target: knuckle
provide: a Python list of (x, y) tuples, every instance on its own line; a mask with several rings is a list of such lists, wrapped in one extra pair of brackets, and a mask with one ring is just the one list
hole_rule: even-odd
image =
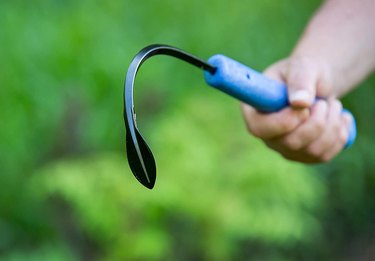
[(318, 146), (314, 144), (315, 145), (311, 145), (307, 147), (306, 152), (311, 156), (315, 158), (321, 158), (322, 154), (322, 150), (321, 150), (320, 146)]
[(284, 140), (284, 145), (289, 149), (293, 151), (297, 151), (301, 149), (302, 146), (300, 140), (296, 138), (289, 138)]
[(280, 132), (284, 133), (289, 132), (289, 131), (291, 128), (292, 122), (288, 120), (284, 120), (279, 123), (279, 128)]
[(340, 139), (341, 134), (342, 136), (342, 132), (341, 125), (337, 122), (335, 123), (334, 123), (330, 126), (327, 127), (326, 133), (329, 133), (332, 138), (336, 140)]
[(313, 123), (313, 127), (316, 131), (321, 132), (323, 131), (325, 127), (325, 123), (324, 118), (316, 118)]
[(278, 125), (279, 125), (279, 129), (281, 133), (287, 133), (291, 131), (295, 128), (296, 123), (294, 119), (290, 117), (285, 117), (280, 121)]
[(336, 133), (340, 133), (342, 129), (341, 117), (339, 116), (338, 116), (336, 121), (335, 122), (334, 127), (333, 125), (334, 130)]
[(330, 161), (333, 157), (333, 155), (327, 153), (325, 154), (324, 154), (318, 159), (322, 162), (326, 162)]

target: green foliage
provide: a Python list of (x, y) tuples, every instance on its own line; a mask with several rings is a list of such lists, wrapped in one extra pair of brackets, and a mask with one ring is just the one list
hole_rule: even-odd
[(15, 252), (8, 254), (10, 255), (3, 256), (1, 260), (6, 261), (25, 261), (23, 260), (32, 261), (48, 260), (51, 261), (67, 261), (65, 260), (73, 261), (77, 260), (75, 257), (67, 248), (57, 244), (46, 243), (43, 247), (36, 249), (32, 253), (24, 252)]
[(374, 161), (372, 151), (374, 125), (368, 112), (374, 111), (372, 79), (345, 101), (358, 118), (359, 138), (355, 146), (332, 163), (314, 169), (285, 161), (246, 133), (236, 101), (206, 87), (199, 71), (175, 60), (158, 57), (145, 64), (137, 80), (136, 103), (139, 126), (154, 150), (158, 168), (156, 188), (150, 191), (140, 186), (129, 171), (124, 154), (124, 128), (122, 120), (122, 86), (128, 63), (139, 49), (150, 43), (165, 43), (178, 46), (204, 58), (216, 53), (223, 53), (260, 70), (289, 53), (307, 21), (320, 1), (278, 1), (264, 0), (242, 1), (187, 1), (183, 3), (172, 0), (160, 1), (39, 1), (0, 1), (0, 120), (0, 259), (10, 261), (27, 260), (323, 260), (341, 259), (343, 250), (355, 251), (350, 247), (375, 234), (373, 225), (375, 180), (372, 172)]
[[(202, 125), (195, 123), (205, 119), (190, 117), (185, 118), (175, 112), (168, 116), (168, 124), (160, 123), (160, 129), (156, 126), (156, 132), (164, 137), (168, 137), (168, 143), (160, 144), (157, 155), (160, 173), (156, 189), (151, 191), (140, 186), (131, 175), (122, 156), (111, 154), (96, 155), (79, 160), (74, 159), (61, 161), (43, 169), (37, 176), (33, 183), (34, 190), (42, 197), (57, 196), (70, 204), (72, 214), (85, 234), (92, 239), (103, 248), (102, 260), (174, 260), (179, 259), (190, 260), (200, 256), (204, 260), (228, 260), (232, 256), (241, 256), (241, 242), (252, 241), (262, 244), (271, 243), (276, 246), (285, 247), (315, 239), (320, 233), (320, 228), (314, 212), (323, 195), (324, 188), (317, 177), (307, 173), (303, 166), (288, 163), (274, 154), (257, 158), (255, 154), (268, 155), (264, 147), (255, 140), (247, 142), (244, 133), (237, 138), (218, 141), (216, 135), (207, 135), (206, 125), (225, 123), (224, 118), (213, 115)], [(221, 146), (232, 150), (239, 145), (240, 139), (253, 149), (251, 154), (238, 153), (236, 160), (228, 160), (228, 151), (220, 151)], [(187, 103), (187, 107), (207, 106), (205, 101), (196, 98)], [(181, 133), (180, 128), (192, 135), (188, 144), (180, 137)], [(246, 161), (250, 167), (236, 168), (238, 161)], [(184, 256), (180, 256), (179, 250), (178, 242), (183, 245)], [(173, 123), (174, 129), (168, 125)], [(296, 188), (290, 191), (290, 186)]]

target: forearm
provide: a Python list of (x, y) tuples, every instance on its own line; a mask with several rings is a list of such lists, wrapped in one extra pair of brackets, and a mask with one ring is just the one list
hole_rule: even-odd
[(332, 95), (337, 96), (341, 96), (360, 82), (375, 69), (375, 0), (327, 0), (310, 22), (291, 56), (306, 58), (328, 66), (330, 73), (328, 84), (331, 84)]

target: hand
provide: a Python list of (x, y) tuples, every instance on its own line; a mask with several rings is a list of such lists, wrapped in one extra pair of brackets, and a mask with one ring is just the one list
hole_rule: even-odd
[[(311, 60), (292, 57), (274, 64), (263, 73), (269, 77), (286, 83), (288, 87), (288, 95), (291, 106), (278, 112), (269, 114), (264, 114), (257, 111), (249, 105), (242, 104), (242, 110), (249, 132), (257, 137), (261, 138), (269, 147), (277, 151), (284, 157), (290, 160), (306, 163), (316, 163), (328, 161), (337, 155), (343, 148), (348, 138), (349, 128), (352, 118), (348, 115), (342, 113), (342, 106), (340, 101), (334, 98), (333, 94), (334, 90), (331, 84), (329, 67), (321, 62), (313, 62)], [(326, 98), (315, 102), (315, 96)]]

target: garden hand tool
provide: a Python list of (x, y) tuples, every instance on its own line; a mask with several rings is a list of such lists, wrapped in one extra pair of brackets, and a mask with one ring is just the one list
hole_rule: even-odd
[[(142, 185), (150, 189), (154, 187), (156, 176), (156, 165), (154, 157), (149, 147), (137, 128), (133, 96), (134, 83), (137, 72), (142, 64), (149, 58), (156, 55), (165, 55), (172, 56), (198, 67), (204, 70), (204, 77), (207, 84), (241, 101), (250, 105), (261, 112), (268, 113), (276, 112), (288, 106), (287, 86), (280, 82), (270, 79), (258, 72), (232, 59), (220, 54), (215, 55), (209, 58), (207, 62), (197, 57), (177, 48), (166, 45), (151, 45), (144, 48), (135, 56), (130, 65), (127, 72), (124, 89), (124, 118), (126, 130), (126, 140), (127, 156), (130, 167), (134, 175)], [(354, 143), (356, 136), (356, 124), (353, 117), (350, 112), (344, 109), (342, 113), (346, 113), (351, 115), (353, 119), (348, 138), (345, 147), (349, 147)]]

